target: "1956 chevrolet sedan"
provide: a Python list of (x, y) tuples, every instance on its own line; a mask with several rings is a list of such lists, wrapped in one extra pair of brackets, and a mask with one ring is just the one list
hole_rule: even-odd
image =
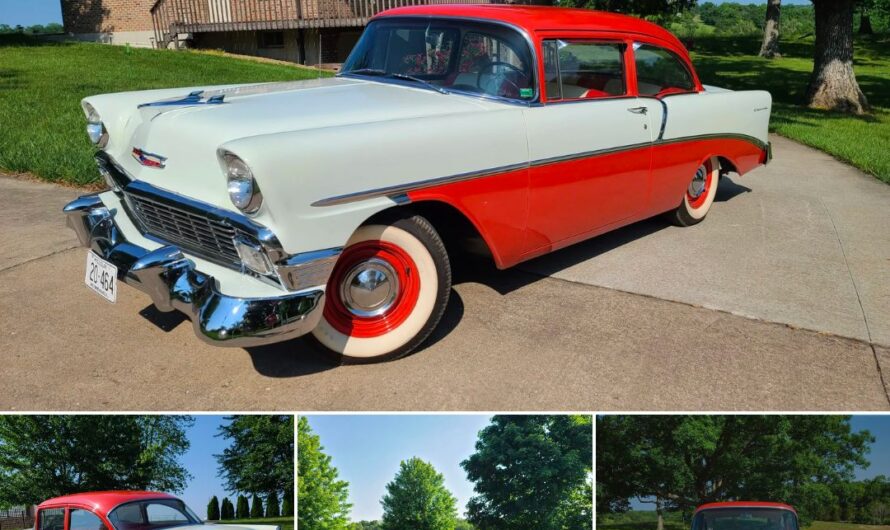
[(181, 530), (281, 530), (279, 525), (250, 525), (206, 524), (180, 499), (165, 493), (142, 491), (100, 491), (67, 495), (47, 500), (37, 506), (34, 530), (164, 530), (174, 528)]
[(110, 189), (80, 198), (65, 207), (69, 223), (87, 248), (86, 284), (113, 302), (119, 280), (148, 293), (159, 310), (181, 310), (192, 318), (197, 335), (213, 344), (246, 347), (307, 335), (349, 363), (399, 358), (417, 348), (437, 326), (452, 290), (450, 257), (456, 249), (474, 249), (488, 254), (501, 269), (654, 215), (664, 214), (681, 227), (699, 223), (711, 208), (721, 175), (747, 172), (769, 161), (768, 126), (772, 98), (766, 91), (737, 92), (702, 86), (682, 44), (669, 31), (635, 18), (586, 10), (488, 5), (429, 5), (392, 9), (372, 19), (337, 77), (285, 83), (145, 91), (87, 97), (83, 103), (99, 169)]

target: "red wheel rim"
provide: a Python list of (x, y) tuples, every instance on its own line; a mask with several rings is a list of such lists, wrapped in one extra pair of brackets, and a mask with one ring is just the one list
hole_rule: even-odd
[(690, 192), (688, 187), (687, 191), (686, 198), (691, 209), (696, 209), (702, 206), (705, 202), (710, 192), (712, 181), (712, 170), (710, 160), (707, 160), (700, 168), (704, 168), (705, 172), (704, 181), (704, 186), (700, 194), (694, 197)]
[[(385, 335), (403, 324), (413, 311), (419, 298), (420, 282), (415, 262), (405, 250), (390, 242), (379, 240), (371, 240), (357, 243), (346, 248), (337, 263), (328, 282), (323, 316), (334, 329), (346, 335), (359, 338), (371, 338)], [(361, 316), (351, 310), (342, 292), (344, 282), (349, 280), (350, 273), (372, 260), (378, 260), (388, 266), (394, 272), (398, 290), (391, 304), (380, 314), (372, 316)]]

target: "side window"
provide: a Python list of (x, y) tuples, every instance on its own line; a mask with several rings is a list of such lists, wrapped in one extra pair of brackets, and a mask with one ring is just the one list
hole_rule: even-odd
[(580, 40), (545, 40), (543, 44), (545, 79), (548, 100), (595, 98), (626, 95), (626, 86), (623, 55), (625, 46), (621, 43), (600, 42)]
[(64, 530), (64, 518), (65, 508), (52, 508), (39, 511), (39, 524), (40, 530)]
[(638, 88), (640, 95), (653, 96), (694, 91), (694, 85), (692, 77), (685, 65), (676, 55), (664, 49), (654, 46), (636, 43), (634, 47), (634, 56), (637, 74)]
[(70, 515), (69, 530), (108, 530), (100, 518), (90, 511), (79, 509), (72, 509)]

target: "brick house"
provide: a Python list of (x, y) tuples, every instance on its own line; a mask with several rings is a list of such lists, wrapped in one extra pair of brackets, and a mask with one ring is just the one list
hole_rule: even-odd
[[(339, 63), (344, 61), (370, 17), (383, 10), (399, 6), (432, 3), (517, 3), (517, 0), (61, 0), (65, 32), (77, 39), (146, 47), (168, 48), (186, 46), (199, 48), (220, 49), (233, 53), (259, 56), (305, 64)], [(518, 3), (552, 4), (552, 0), (518, 0)]]

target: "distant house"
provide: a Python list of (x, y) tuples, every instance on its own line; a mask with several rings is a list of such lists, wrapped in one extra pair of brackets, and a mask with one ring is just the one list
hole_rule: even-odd
[(259, 56), (305, 64), (338, 63), (344, 61), (370, 17), (381, 11), (398, 6), (439, 3), (519, 3), (552, 4), (551, 0), (387, 0), (61, 0), (65, 32), (78, 39), (145, 47), (168, 48), (188, 46), (199, 48), (220, 49), (234, 53)]

